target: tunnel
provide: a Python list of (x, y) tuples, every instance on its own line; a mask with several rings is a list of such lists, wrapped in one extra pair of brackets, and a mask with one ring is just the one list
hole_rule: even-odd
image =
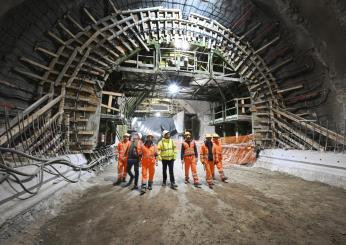
[[(1, 0), (0, 5), (0, 238), (1, 244), (233, 244), (346, 244), (346, 157), (345, 153), (346, 137), (346, 4), (340, 0), (224, 0), (134, 1), (112, 0)], [(142, 143), (143, 151), (133, 167), (137, 177), (133, 178), (129, 159), (122, 164), (122, 154), (132, 154), (133, 147), (139, 148)], [(152, 166), (147, 168), (146, 147), (153, 147)], [(172, 158), (165, 159), (165, 151), (172, 151)], [(164, 149), (169, 139), (170, 148)], [(192, 153), (187, 155), (192, 143)], [(192, 179), (189, 174), (191, 164)]]

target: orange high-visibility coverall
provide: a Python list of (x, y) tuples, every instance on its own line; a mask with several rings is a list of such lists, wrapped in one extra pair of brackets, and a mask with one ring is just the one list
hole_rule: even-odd
[[(147, 180), (150, 186), (153, 182), (155, 171), (155, 165), (158, 154), (157, 153), (157, 146), (153, 144), (152, 144), (149, 146), (145, 144), (143, 145), (142, 146), (142, 185), (146, 186)], [(149, 181), (148, 178), (148, 172), (149, 174)]]
[(209, 185), (213, 183), (213, 178), (214, 162), (208, 160), (208, 147), (204, 144), (203, 144), (200, 149), (200, 159), (202, 163), (204, 166), (206, 173), (206, 180)]
[(127, 153), (130, 143), (130, 141), (121, 141), (123, 142), (119, 142), (117, 146), (118, 165), (118, 180), (123, 179), (125, 179), (126, 175), (127, 161), (128, 157)]
[[(214, 168), (215, 164), (217, 168), (221, 178), (221, 180), (223, 180), (225, 179), (224, 170), (223, 172), (222, 155), (222, 145), (220, 141), (215, 139), (213, 141), (213, 157), (214, 161), (213, 170)], [(213, 179), (214, 177), (214, 169), (213, 171)]]
[(185, 166), (185, 180), (189, 181), (189, 172), (191, 167), (191, 170), (194, 181), (194, 183), (198, 185), (199, 181), (197, 173), (197, 169), (196, 164), (197, 164), (195, 148), (195, 142), (191, 140), (190, 144), (186, 142), (183, 142), (184, 153), (183, 158)]

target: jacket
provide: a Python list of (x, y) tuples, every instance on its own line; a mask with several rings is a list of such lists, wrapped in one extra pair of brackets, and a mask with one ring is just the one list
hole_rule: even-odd
[(175, 160), (176, 158), (177, 152), (176, 147), (172, 139), (167, 139), (163, 138), (158, 144), (158, 159), (161, 160)]

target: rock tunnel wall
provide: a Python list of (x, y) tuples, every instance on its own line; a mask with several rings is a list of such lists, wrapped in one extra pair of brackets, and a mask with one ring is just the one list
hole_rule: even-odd
[(314, 71), (312, 75), (305, 75), (307, 81), (314, 85), (322, 79), (324, 81), (322, 88), (330, 91), (328, 96), (326, 102), (316, 107), (311, 107), (312, 112), (316, 113), (321, 121), (326, 120), (339, 124), (344, 124), (346, 117), (346, 75), (345, 71), (346, 63), (346, 51), (345, 47), (346, 39), (346, 2), (339, 0), (330, 0), (326, 1), (318, 0), (306, 0), (302, 1), (296, 0), (254, 0), (255, 4), (268, 16), (273, 16), (282, 23), (286, 28), (287, 32), (286, 39), (295, 46), (297, 51), (302, 50), (309, 50), (309, 53), (314, 60)]
[[(285, 25), (279, 27), (277, 20), (273, 17), (276, 11), (257, 1), (257, 6), (248, 1), (231, 1), (231, 5), (201, 5), (198, 10), (194, 6), (179, 3), (158, 2), (154, 4), (175, 8), (179, 8), (183, 11), (183, 15), (195, 10), (208, 17), (214, 18), (226, 25), (243, 40), (248, 43), (255, 53), (260, 52), (264, 61), (248, 61), (250, 55), (244, 56), (244, 60), (239, 62), (239, 56), (236, 66), (241, 68), (240, 73), (248, 74), (250, 79), (249, 67), (254, 66), (254, 72), (259, 64), (268, 64), (272, 66), (259, 73), (263, 81), (255, 81), (251, 89), (253, 93), (269, 94), (274, 87), (275, 94), (271, 94), (273, 100), (281, 100), (280, 93), (288, 106), (295, 105), (294, 113), (307, 114), (318, 118), (325, 115), (325, 118), (342, 121), (338, 108), (342, 108), (337, 103), (340, 97), (335, 96), (331, 99), (320, 91), (333, 90), (329, 87), (339, 87), (340, 82), (330, 81), (329, 69), (321, 59), (314, 49), (304, 41), (306, 37), (295, 31), (290, 31), (290, 23), (283, 21)], [(109, 15), (111, 10), (108, 1), (60, 1), (55, 3), (48, 1), (28, 0), (7, 12), (2, 18), (0, 22), (2, 36), (0, 53), (1, 103), (16, 107), (21, 111), (44, 94), (42, 86), (33, 79), (25, 79), (15, 71), (21, 68), (25, 69), (23, 57), (34, 60), (48, 68), (50, 59), (34, 52), (35, 47), (40, 47), (55, 51), (59, 46), (48, 37), (47, 33), (54, 28), (62, 39), (68, 38), (68, 34), (57, 27), (66, 13), (72, 13), (85, 27), (93, 22), (82, 13), (81, 7), (91, 10), (93, 16), (97, 19)], [(133, 2), (129, 1), (125, 7), (122, 2), (116, 2), (119, 8), (132, 7), (151, 7), (143, 2)], [(268, 126), (259, 128), (265, 136), (264, 140), (270, 141), (273, 133)], [(330, 105), (335, 105), (328, 115), (323, 114)], [(269, 111), (257, 113), (264, 117), (269, 117)], [(268, 106), (259, 106), (257, 107), (268, 111)], [(285, 17), (279, 14), (275, 17), (279, 20)], [(229, 19), (223, 17), (229, 15), (236, 17)], [(233, 6), (237, 13), (228, 10)], [(267, 44), (275, 48), (265, 49)], [(261, 93), (261, 87), (269, 91)], [(244, 63), (250, 65), (243, 70)], [(266, 124), (274, 124), (261, 119)], [(335, 93), (343, 90), (335, 89)], [(317, 101), (322, 96), (321, 103)], [(311, 98), (307, 99), (307, 92)], [(219, 16), (214, 15), (219, 11)], [(271, 75), (275, 75), (276, 81)], [(266, 81), (269, 76), (270, 82)], [(59, 38), (54, 39), (59, 42)]]

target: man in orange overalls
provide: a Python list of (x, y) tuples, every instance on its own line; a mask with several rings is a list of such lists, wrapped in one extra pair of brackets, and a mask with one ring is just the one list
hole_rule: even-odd
[[(142, 195), (146, 192), (147, 186), (148, 190), (152, 190), (152, 186), (155, 172), (155, 163), (157, 166), (157, 155), (158, 157), (157, 149), (156, 145), (153, 142), (153, 135), (152, 133), (148, 133), (144, 145), (142, 145), (142, 180), (141, 195)], [(148, 177), (149, 174), (149, 179)], [(148, 181), (148, 185), (147, 184)]]
[(213, 189), (212, 184), (213, 186), (213, 172), (214, 168), (213, 153), (213, 148), (212, 135), (210, 134), (206, 134), (205, 139), (206, 137), (204, 144), (201, 146), (200, 151), (200, 159), (203, 165), (206, 173), (206, 180), (208, 185), (210, 189)]
[[(221, 137), (219, 135), (215, 133), (214, 135), (213, 133), (213, 152), (214, 158), (213, 156), (214, 162), (213, 170), (214, 168), (215, 164), (217, 168), (220, 175), (220, 177), (222, 181), (227, 183), (227, 179), (228, 179), (225, 175), (223, 170), (222, 159), (223, 159), (222, 154), (222, 145), (219, 138)], [(213, 172), (213, 178), (215, 178), (214, 175), (214, 169)]]
[(127, 153), (129, 146), (130, 141), (129, 140), (130, 135), (126, 133), (125, 135), (124, 133), (123, 139), (122, 141), (118, 143), (117, 148), (116, 154), (118, 159), (118, 176), (117, 181), (113, 184), (115, 185), (119, 185), (122, 183), (120, 182), (125, 182), (126, 175), (127, 161)]
[(184, 135), (185, 139), (186, 140), (182, 143), (181, 152), (181, 160), (184, 165), (185, 163), (185, 184), (186, 184), (190, 183), (189, 179), (189, 175), (190, 169), (191, 167), (191, 170), (194, 182), (194, 186), (200, 189), (199, 185), (200, 185), (197, 173), (197, 166), (196, 168), (198, 156), (197, 148), (195, 143), (191, 138), (191, 133), (186, 131)]

